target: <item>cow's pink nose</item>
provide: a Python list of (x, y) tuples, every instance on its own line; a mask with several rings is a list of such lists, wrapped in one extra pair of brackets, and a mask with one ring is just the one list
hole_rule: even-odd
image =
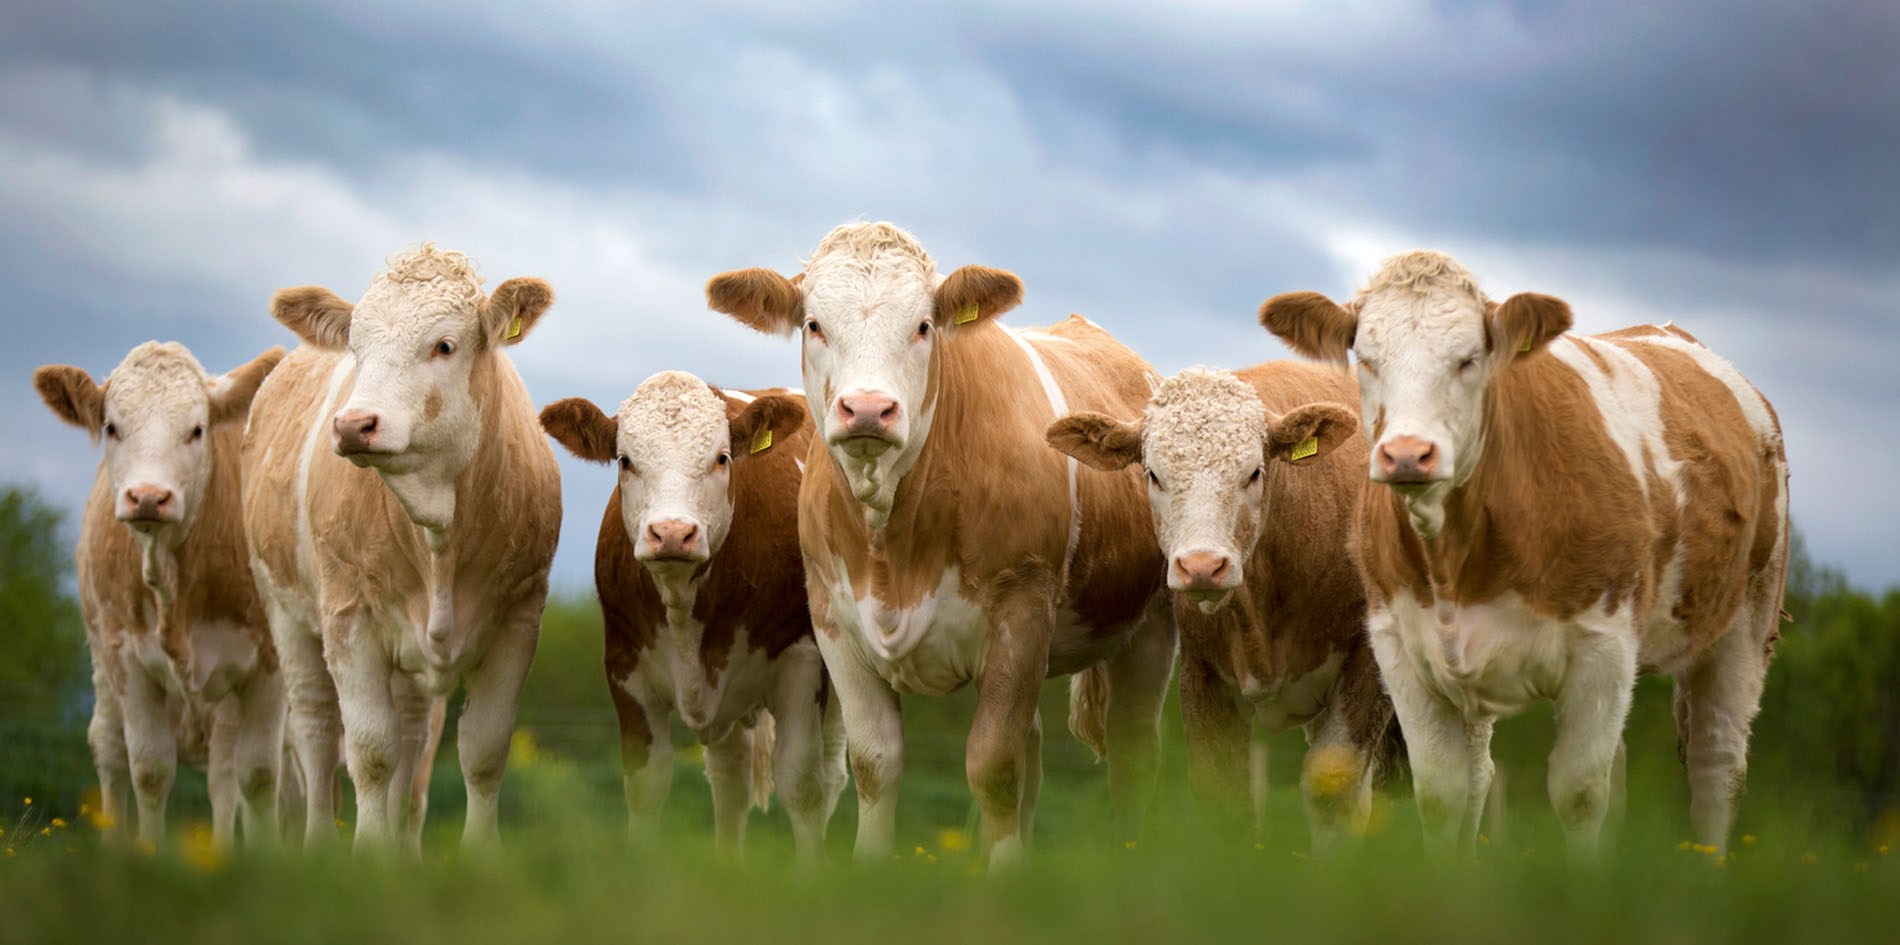
[(697, 542), (700, 527), (695, 523), (675, 520), (650, 523), (647, 530), (647, 542), (654, 556), (664, 558), (681, 558), (690, 556)]
[(838, 418), (850, 436), (888, 434), (901, 413), (895, 399), (879, 394), (866, 393), (852, 395), (840, 398), (837, 409)]
[(128, 488), (125, 493), (125, 501), (130, 512), (129, 519), (134, 520), (159, 521), (169, 512), (175, 494), (169, 489), (153, 485), (139, 485)]
[(1174, 559), (1173, 566), (1182, 590), (1221, 590), (1230, 571), (1230, 560), (1224, 556), (1206, 552), (1194, 552)]
[(371, 411), (345, 411), (336, 415), (333, 421), (333, 430), (336, 442), (336, 452), (346, 455), (371, 451), (373, 441), (379, 429), (379, 415)]
[(1378, 447), (1377, 458), (1380, 470), (1386, 481), (1394, 483), (1425, 483), (1432, 480), (1439, 455), (1433, 443), (1414, 437), (1396, 435)]

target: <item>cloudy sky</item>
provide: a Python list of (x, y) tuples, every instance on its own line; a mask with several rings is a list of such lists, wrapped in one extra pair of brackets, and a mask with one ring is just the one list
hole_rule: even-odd
[[(1142, 6), (1110, 0), (909, 5), (555, 2), (505, 3), (22, 0), (0, 9), (0, 287), (9, 303), (0, 361), (17, 409), (0, 412), (0, 482), (27, 482), (76, 511), (97, 460), (83, 433), (58, 424), (31, 392), (33, 366), (78, 363), (102, 379), (132, 345), (150, 338), (181, 340), (218, 372), (292, 338), (265, 311), (274, 288), (319, 282), (355, 299), (387, 256), (424, 237), (476, 256), (493, 285), (514, 274), (547, 277), (560, 301), (515, 356), (538, 403), (577, 393), (611, 406), (653, 371), (682, 368), (735, 387), (796, 383), (797, 351), (706, 311), (701, 287), (712, 273), (755, 264), (791, 272), (833, 224), (887, 218), (918, 234), (946, 271), (969, 262), (1012, 268), (1028, 285), (1017, 325), (1087, 313), (1168, 372), (1201, 362), (1233, 367), (1288, 355), (1253, 319), (1266, 296), (1303, 288), (1343, 296), (1389, 253), (1426, 246), (1456, 253), (1496, 296), (1532, 289), (1567, 297), (1586, 331), (1673, 318), (1737, 364), (1779, 408), (1792, 457), (1795, 518), (1815, 554), (1866, 586), (1900, 585), (1900, 498), (1890, 486), (1900, 447), (1890, 430), (1900, 361), (1900, 5), (1857, 2), (1471, 2), (1250, 0)], [(566, 461), (568, 521), (556, 567), (558, 585), (585, 589), (608, 471)]]

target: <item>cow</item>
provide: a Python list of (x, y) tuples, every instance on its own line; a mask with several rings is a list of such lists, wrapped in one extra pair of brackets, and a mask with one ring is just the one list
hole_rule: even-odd
[[(468, 257), (424, 243), (391, 258), (356, 305), (315, 286), (282, 289), (271, 300), (272, 315), (303, 340), (259, 393), (244, 445), (245, 523), (251, 562), (290, 689), (290, 733), (304, 772), (335, 770), (339, 721), (357, 805), (354, 844), (359, 849), (419, 844), (423, 813), (416, 787), (426, 775), (433, 712), (461, 679), (467, 701), (457, 723), (457, 748), (467, 794), (464, 846), (497, 840), (497, 804), (520, 692), (536, 647), (560, 518), (558, 469), (527, 392), (503, 349), (527, 337), (552, 302), (552, 289), (539, 279), (509, 279), (484, 296), (481, 277)], [(328, 777), (314, 776), (308, 794), (308, 839), (331, 837)]]
[(1470, 851), (1493, 770), (1489, 749), (1493, 721), (1544, 698), (1554, 702), (1556, 724), (1547, 788), (1575, 858), (1592, 860), (1622, 770), (1622, 733), (1637, 673), (1666, 673), (1676, 678), (1675, 716), (1691, 789), (1691, 820), (1701, 844), (1724, 847), (1745, 775), (1747, 742), (1775, 637), (1788, 554), (1787, 463), (1776, 413), (1735, 368), (1674, 325), (1635, 327), (1593, 336), (1571, 334), (1572, 310), (1559, 298), (1528, 292), (1492, 303), (1469, 271), (1446, 254), (1420, 251), (1389, 258), (1348, 305), (1309, 291), (1275, 296), (1259, 310), (1263, 325), (1303, 355), (1344, 364), (1350, 351), (1356, 361), (1372, 486), (1358, 524), (1358, 555), (1367, 585), (1371, 642), (1408, 746), (1422, 825), (1431, 847)]
[(712, 789), (716, 842), (730, 852), (741, 847), (749, 806), (764, 808), (774, 784), (791, 820), (798, 854), (809, 863), (820, 856), (826, 826), (845, 782), (843, 725), (812, 632), (797, 531), (797, 498), (813, 427), (800, 390), (720, 390), (685, 372), (662, 372), (644, 380), (611, 417), (583, 397), (556, 401), (541, 412), (542, 427), (581, 460), (616, 464), (619, 476), (603, 516), (594, 564), (604, 624), (606, 676), (620, 724), (623, 779), (630, 824), (636, 837), (658, 817), (672, 782), (672, 755), (667, 722), (675, 710), (705, 749), (706, 773)]
[(841, 703), (860, 815), (855, 851), (860, 859), (882, 859), (893, 850), (898, 781), (905, 761), (899, 693), (945, 694), (973, 681), (978, 701), (966, 748), (966, 776), (980, 809), (980, 847), (992, 868), (1020, 861), (1026, 852), (1040, 780), (1041, 722), (1036, 702), (1045, 677), (1072, 673), (1070, 727), (1108, 761), (1111, 795), (1122, 840), (1134, 842), (1157, 771), (1160, 705), (1172, 669), (1175, 632), (1138, 474), (1084, 476), (1042, 441), (1047, 424), (1076, 408), (1137, 417), (1158, 379), (1146, 363), (1095, 325), (1075, 315), (1054, 327), (1016, 332), (995, 320), (1020, 302), (1023, 284), (1013, 273), (976, 265), (943, 276), (915, 238), (888, 223), (856, 223), (833, 229), (795, 280), (765, 268), (728, 272), (709, 281), (710, 306), (763, 333), (800, 334), (805, 392), (817, 428), (800, 496), (800, 539), (817, 642)]
[(1309, 744), (1300, 780), (1315, 855), (1333, 852), (1367, 826), (1374, 781), (1399, 749), (1395, 719), (1365, 635), (1365, 593), (1348, 549), (1366, 450), (1357, 438), (1356, 391), (1351, 380), (1328, 368), (1282, 360), (1231, 373), (1195, 367), (1163, 381), (1140, 420), (1124, 421), (1092, 412), (1071, 413), (1047, 428), (1050, 445), (1094, 468), (1115, 474), (1134, 465), (1142, 468), (1180, 636), (1182, 705), (1192, 783), (1224, 822), (1232, 820), (1249, 793), (1249, 740), (1254, 723), (1271, 733), (1303, 725)]
[(277, 656), (244, 558), (238, 449), (254, 394), (285, 354), (276, 346), (223, 377), (211, 377), (183, 345), (152, 341), (134, 347), (100, 386), (80, 367), (47, 365), (34, 372), (35, 387), (54, 414), (104, 442), (104, 455), (83, 511), (77, 554), (78, 586), (91, 654), (95, 700), (88, 736), (99, 778), (102, 814), (122, 836), (128, 785), (137, 802), (139, 842), (155, 848), (164, 842), (166, 805), (179, 759), (206, 768), (215, 844), (229, 847), (240, 811), (247, 843), (256, 846), (275, 839), (286, 698)]

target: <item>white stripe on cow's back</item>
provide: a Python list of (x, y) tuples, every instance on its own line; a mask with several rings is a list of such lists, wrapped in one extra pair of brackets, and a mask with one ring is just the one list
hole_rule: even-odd
[(754, 402), (755, 398), (750, 394), (743, 391), (732, 389), (721, 389), (725, 396), (742, 404), (750, 404)]
[[(1054, 417), (1061, 418), (1069, 413), (1066, 398), (1042, 359), (1023, 334), (1003, 325), (1007, 335), (1021, 347), (1036, 373), (1051, 407)], [(1073, 456), (1066, 459), (1067, 483), (1071, 514), (1071, 518), (1060, 579), (1066, 583), (1079, 541), (1081, 526), (1078, 485), (1078, 462)]]
[(1779, 435), (1772, 414), (1764, 398), (1730, 362), (1700, 344), (1690, 342), (1674, 334), (1659, 334), (1635, 338), (1630, 341), (1681, 351), (1693, 359), (1702, 370), (1723, 383), (1730, 389), (1751, 428), (1769, 444), (1778, 443)]
[[(1566, 334), (1548, 346), (1551, 353), (1570, 367), (1584, 380), (1596, 403), (1606, 431), (1626, 457), (1639, 488), (1648, 497), (1648, 474), (1652, 470), (1672, 488), (1676, 509), (1685, 502), (1680, 473), (1681, 462), (1670, 456), (1664, 437), (1660, 385), (1648, 366), (1634, 355), (1615, 344), (1590, 337)], [(1583, 350), (1586, 346), (1609, 367), (1605, 370)]]

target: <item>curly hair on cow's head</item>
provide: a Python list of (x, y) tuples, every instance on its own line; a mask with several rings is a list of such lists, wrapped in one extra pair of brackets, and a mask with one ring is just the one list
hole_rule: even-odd
[(387, 259), (385, 269), (377, 278), (399, 283), (416, 282), (439, 282), (452, 285), (458, 283), (464, 288), (456, 294), (464, 296), (459, 300), (477, 306), (486, 298), (482, 289), (484, 278), (477, 263), (466, 254), (440, 248), (434, 241), (424, 240)]
[(1472, 273), (1448, 254), (1434, 250), (1416, 250), (1389, 257), (1358, 292), (1356, 298), (1362, 298), (1384, 291), (1399, 291), (1422, 295), (1435, 291), (1450, 290), (1469, 294), (1481, 304), (1488, 300)]

